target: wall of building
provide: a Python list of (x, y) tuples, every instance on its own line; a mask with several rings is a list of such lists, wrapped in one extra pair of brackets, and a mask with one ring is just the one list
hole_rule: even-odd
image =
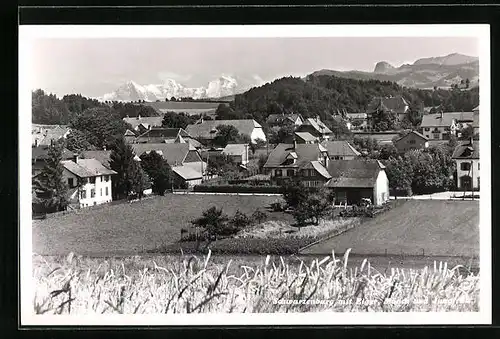
[[(463, 176), (469, 176), (472, 178), (472, 182), (474, 189), (478, 189), (480, 186), (480, 163), (479, 159), (456, 159), (456, 169), (457, 167), (456, 174), (457, 186), (459, 189), (463, 189), (460, 178)], [(470, 171), (461, 169), (461, 163), (471, 163), (472, 160), (472, 165)]]
[(389, 183), (388, 178), (385, 171), (381, 170), (379, 172), (373, 192), (373, 201), (372, 201), (374, 205), (380, 205), (389, 200)]
[(252, 143), (254, 143), (259, 139), (266, 141), (267, 139), (262, 128), (254, 128), (250, 136)]
[(425, 140), (418, 136), (412, 133), (403, 138), (394, 143), (394, 144), (398, 151), (403, 153), (412, 149), (421, 149), (426, 148), (426, 140)]
[[(100, 204), (110, 202), (112, 201), (112, 184), (111, 186), (112, 179), (110, 175), (108, 183), (104, 180), (104, 176), (95, 176), (95, 183), (91, 183), (89, 178), (87, 178), (87, 183), (81, 186), (80, 187), (80, 191), (78, 195), (78, 200), (81, 207), (86, 207)], [(78, 177), (72, 173), (65, 169), (64, 168), (63, 175), (63, 179), (66, 184), (68, 184), (68, 179), (73, 179), (73, 182), (76, 186), (78, 183)], [(93, 188), (95, 191), (95, 195), (92, 199), (91, 195), (91, 191)], [(86, 197), (82, 198), (81, 192), (86, 191)], [(108, 188), (107, 194), (106, 193), (106, 188)]]

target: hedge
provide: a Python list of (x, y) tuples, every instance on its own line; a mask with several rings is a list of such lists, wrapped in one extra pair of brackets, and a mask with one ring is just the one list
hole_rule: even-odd
[(151, 251), (152, 252), (165, 254), (169, 253), (173, 253), (177, 254), (181, 252), (188, 254), (207, 252), (209, 248), (215, 254), (243, 254), (274, 255), (284, 255), (297, 254), (300, 249), (318, 240), (314, 237), (306, 237), (302, 238), (270, 238), (266, 239), (254, 238), (227, 238), (215, 241), (209, 245), (205, 250), (206, 243), (201, 243), (199, 251), (196, 250), (196, 241), (174, 243)]
[(196, 192), (202, 192), (225, 193), (259, 193), (278, 194), (282, 193), (282, 186), (263, 186), (241, 185), (197, 185), (192, 189)]

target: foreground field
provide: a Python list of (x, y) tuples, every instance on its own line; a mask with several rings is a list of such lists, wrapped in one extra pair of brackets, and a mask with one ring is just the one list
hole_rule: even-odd
[(380, 255), (385, 253), (398, 255), (402, 253), (408, 255), (447, 256), (455, 256), (474, 257), (479, 255), (479, 202), (473, 201), (410, 200), (403, 202), (398, 201), (398, 206), (344, 233), (305, 250), (303, 254), (320, 254), (329, 253), (332, 248), (341, 254), (348, 248), (352, 248), (352, 252), (359, 255)]
[(179, 240), (181, 228), (189, 226), (191, 221), (201, 215), (202, 211), (212, 206), (223, 208), (224, 213), (231, 215), (238, 209), (244, 213), (251, 214), (258, 208), (269, 214), (269, 220), (293, 220), (290, 216), (283, 213), (270, 213), (265, 209), (278, 197), (260, 196), (184, 195), (170, 195), (163, 197), (156, 197), (138, 202), (84, 209), (74, 213), (54, 217), (43, 220), (34, 220), (32, 230), (33, 246), (33, 252), (42, 255), (62, 255), (72, 252), (84, 255), (103, 256), (114, 254), (127, 254), (132, 255), (155, 248), (161, 245), (173, 243)]
[(33, 271), (36, 291), (33, 304), (35, 314), (43, 314), (162, 313), (229, 312), (247, 313), (256, 312), (310, 312), (327, 310), (340, 312), (363, 311), (395, 312), (406, 311), (478, 311), (479, 275), (458, 273), (458, 267), (452, 268), (443, 263), (417, 270), (392, 268), (387, 272), (379, 272), (365, 260), (356, 268), (348, 268), (348, 253), (340, 260), (332, 254), (321, 260), (316, 259), (292, 265), (282, 259), (263, 258), (260, 264), (246, 265), (236, 262), (212, 261), (209, 254), (205, 257), (185, 257), (163, 262), (138, 257), (117, 259), (94, 259), (70, 256), (60, 259), (35, 256)]

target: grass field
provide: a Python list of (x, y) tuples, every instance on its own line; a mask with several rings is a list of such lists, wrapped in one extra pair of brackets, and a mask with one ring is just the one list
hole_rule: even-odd
[(204, 210), (212, 206), (222, 207), (225, 214), (233, 215), (237, 209), (247, 214), (251, 214), (258, 208), (268, 213), (269, 220), (292, 220), (291, 216), (283, 213), (270, 212), (265, 209), (278, 198), (273, 196), (241, 196), (209, 195), (170, 195), (162, 197), (157, 197), (129, 204), (127, 203), (79, 210), (78, 212), (49, 218), (44, 220), (34, 220), (32, 229), (33, 245), (33, 252), (42, 255), (65, 255), (71, 252), (90, 255), (133, 254), (164, 244), (172, 243), (178, 241), (180, 237), (180, 229), (191, 225), (190, 221), (200, 216)]
[(424, 253), (425, 256), (462, 256), (467, 257), (479, 255), (479, 202), (475, 201), (410, 200), (403, 202), (398, 202), (398, 206), (340, 235), (305, 250), (304, 254), (312, 254), (329, 253), (332, 249), (341, 254), (348, 248), (352, 248), (352, 253), (360, 255), (378, 255), (386, 253), (397, 255), (401, 253), (417, 255)]

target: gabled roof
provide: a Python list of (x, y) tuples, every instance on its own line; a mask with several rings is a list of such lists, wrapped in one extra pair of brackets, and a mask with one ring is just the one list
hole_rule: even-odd
[(253, 119), (243, 119), (241, 120), (206, 120), (200, 123), (196, 124), (188, 125), (186, 129), (187, 133), (191, 136), (195, 138), (200, 137), (204, 139), (211, 139), (215, 138), (217, 134), (216, 131), (217, 126), (222, 125), (229, 125), (233, 126), (238, 130), (240, 134), (244, 134), (250, 136), (255, 128), (262, 128), (262, 126)]
[(151, 128), (151, 129), (145, 132), (138, 137), (160, 137), (164, 138), (169, 139), (169, 138), (174, 139), (179, 135), (184, 136), (189, 136), (187, 132), (184, 129), (180, 128)]
[(475, 107), (471, 110), (474, 111), (479, 111), (479, 105)]
[(172, 170), (178, 175), (185, 180), (191, 180), (202, 179), (202, 174), (191, 167), (187, 166), (183, 165), (185, 166), (176, 166), (172, 167)]
[(417, 131), (412, 131), (404, 135), (393, 142), (398, 142), (402, 140), (407, 138), (408, 137), (413, 134), (426, 141), (430, 140), (425, 136)]
[(32, 125), (32, 142), (34, 145), (36, 140), (38, 146), (49, 146), (52, 141), (56, 141), (67, 136), (71, 130), (70, 128), (64, 125)]
[(347, 117), (350, 119), (366, 119), (368, 118), (368, 114), (366, 113), (347, 113)]
[(462, 122), (473, 122), (473, 112), (447, 112), (442, 114), (442, 119), (441, 117), (441, 113), (423, 115), (421, 125), (421, 127), (447, 127), (451, 126), (453, 121)]
[(326, 152), (326, 149), (319, 144), (297, 144), (295, 148), (293, 144), (286, 144), (282, 143), (277, 145), (269, 155), (268, 159), (264, 167), (268, 168), (271, 167), (279, 167), (286, 159), (291, 153), (295, 152), (297, 156), (297, 162), (294, 164), (286, 167), (298, 167), (304, 163), (312, 161), (317, 161), (319, 156), (322, 152)]
[(101, 163), (104, 167), (110, 168), (110, 164), (109, 166), (110, 160), (111, 150), (97, 150), (95, 151), (84, 151), (80, 153), (81, 158), (88, 159), (95, 159)]
[(478, 141), (474, 142), (468, 141), (460, 141), (457, 145), (453, 153), (452, 158), (455, 159), (479, 159), (479, 143)]
[(61, 162), (65, 169), (66, 169), (77, 176), (81, 178), (91, 177), (103, 175), (109, 175), (116, 174), (116, 172), (105, 167), (98, 160), (94, 159), (78, 159), (77, 162), (70, 160), (66, 160)]
[(157, 116), (153, 117), (129, 117), (123, 118), (124, 121), (128, 123), (135, 129), (141, 124), (144, 124), (146, 128), (146, 126), (158, 127), (162, 126), (163, 117), (161, 116)]
[(124, 135), (125, 136), (135, 136), (135, 133), (128, 129), (127, 129)]
[(375, 186), (379, 172), (384, 169), (379, 161), (371, 159), (357, 159), (353, 160), (340, 160), (330, 161), (328, 167), (328, 171), (332, 177), (326, 184), (327, 187), (335, 187), (344, 188), (348, 187), (357, 188), (371, 188)]
[(313, 127), (318, 133), (325, 134), (331, 134), (332, 132), (320, 119), (316, 118), (308, 118), (304, 121), (303, 125), (308, 125)]
[(312, 142), (317, 140), (317, 138), (312, 135), (308, 132), (295, 132), (295, 135), (306, 142)]
[(151, 152), (152, 151), (156, 151), (166, 159), (170, 166), (180, 165), (183, 164), (185, 158), (190, 150), (196, 150), (188, 143), (142, 143), (138, 144), (131, 144), (135, 154), (140, 157), (142, 154)]
[(228, 144), (223, 150), (222, 152), (228, 155), (242, 155), (246, 154), (247, 149), (248, 145), (246, 144)]
[(362, 154), (354, 148), (349, 142), (340, 140), (330, 141), (326, 141), (326, 140), (321, 143), (322, 147), (323, 145), (327, 150), (329, 156), (358, 156)]
[(322, 176), (326, 179), (330, 179), (331, 177), (327, 170), (319, 161), (315, 160), (316, 161), (311, 161), (307, 163), (303, 166), (301, 166), (301, 169), (309, 168), (313, 168), (315, 170)]
[[(49, 146), (45, 145), (41, 146), (35, 147), (30, 148), (32, 149), (32, 161), (44, 160), (48, 158), (48, 156)], [(62, 153), (62, 158), (63, 160), (72, 159), (74, 154), (66, 148), (63, 148)]]
[(408, 102), (401, 96), (396, 96), (392, 97), (376, 97), (372, 99), (368, 106), (368, 112), (374, 112), (378, 109), (379, 110), (387, 110), (392, 111), (396, 113), (405, 113), (406, 106), (409, 106)]
[(202, 147), (202, 144), (198, 141), (190, 137), (186, 137), (182, 139), (185, 140), (192, 148), (196, 148), (197, 149)]
[(293, 114), (270, 114), (266, 120), (267, 124), (279, 124), (285, 121), (286, 120), (288, 120), (294, 123), (300, 117), (302, 121), (302, 117), (299, 114), (291, 113)]

